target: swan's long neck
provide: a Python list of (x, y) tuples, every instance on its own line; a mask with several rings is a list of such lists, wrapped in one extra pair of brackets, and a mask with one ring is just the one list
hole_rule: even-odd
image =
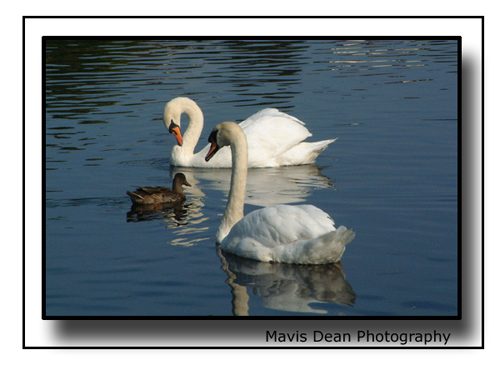
[(193, 104), (186, 104), (183, 111), (189, 119), (189, 124), (184, 134), (183, 139), (183, 144), (181, 148), (182, 151), (191, 155), (193, 154), (196, 145), (200, 137), (203, 128), (204, 120), (203, 114), (201, 110), (197, 105)]
[(246, 186), (248, 154), (246, 136), (241, 130), (240, 132), (236, 132), (230, 145), (232, 154), (232, 167), (231, 182), (228, 201), (219, 229), (217, 239), (221, 239), (219, 242), (227, 235), (234, 224), (244, 217), (244, 205)]

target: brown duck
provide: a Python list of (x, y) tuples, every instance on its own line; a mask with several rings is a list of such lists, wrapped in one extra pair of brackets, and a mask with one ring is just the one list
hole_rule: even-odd
[(127, 191), (127, 193), (130, 197), (133, 204), (142, 205), (169, 203), (181, 202), (186, 200), (186, 196), (182, 188), (182, 185), (191, 186), (187, 181), (185, 175), (181, 173), (178, 173), (174, 176), (172, 189), (158, 186), (152, 187), (139, 187), (135, 192)]

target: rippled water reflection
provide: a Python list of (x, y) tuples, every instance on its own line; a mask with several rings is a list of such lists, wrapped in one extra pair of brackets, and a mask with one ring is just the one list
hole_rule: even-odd
[[(324, 315), (377, 316), (457, 315), (458, 177), (457, 41), (453, 40), (109, 40), (57, 40), (45, 38), (45, 162), (46, 314), (51, 317), (63, 316)], [(275, 203), (314, 204), (327, 212), (340, 224), (353, 228), (358, 234), (345, 253), (341, 265), (314, 267), (269, 265), (223, 255), (216, 249), (214, 236), (225, 207), (229, 185), (230, 170), (185, 169), (171, 168), (167, 158), (175, 142), (162, 123), (163, 105), (180, 94), (197, 100), (206, 118), (198, 149), (205, 145), (212, 127), (224, 120), (241, 121), (266, 105), (276, 107), (305, 121), (315, 140), (339, 137), (318, 159), (316, 165), (249, 171), (245, 212)], [(176, 172), (183, 172), (193, 186), (187, 189), (188, 200), (178, 207), (153, 210), (133, 208), (125, 192), (136, 186), (169, 185)]]

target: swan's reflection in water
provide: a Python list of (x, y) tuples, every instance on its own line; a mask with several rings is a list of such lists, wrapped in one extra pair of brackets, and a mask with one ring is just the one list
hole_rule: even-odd
[(326, 302), (349, 306), (353, 306), (357, 295), (345, 278), (345, 273), (341, 263), (322, 265), (302, 265), (269, 263), (250, 260), (223, 252), (218, 246), (217, 251), (222, 263), (222, 268), (228, 276), (226, 283), (231, 287), (233, 312), (234, 316), (250, 316), (249, 297), (249, 292), (262, 298), (263, 307), (282, 311), (306, 313), (326, 314), (328, 311), (314, 308), (309, 305), (313, 303), (322, 303)]
[[(326, 176), (322, 174), (320, 168), (314, 164), (309, 165), (290, 166), (275, 168), (249, 168), (246, 186), (246, 191), (245, 204), (249, 204), (262, 207), (280, 204), (289, 204), (305, 202), (315, 189), (328, 188), (334, 188), (333, 181)], [(199, 187), (200, 181), (204, 182), (203, 189), (221, 191), (227, 197), (230, 185), (231, 169), (178, 168), (172, 168), (172, 177), (179, 172), (184, 173), (188, 181), (192, 186), (183, 190), (188, 194), (194, 196), (198, 196), (203, 193)]]

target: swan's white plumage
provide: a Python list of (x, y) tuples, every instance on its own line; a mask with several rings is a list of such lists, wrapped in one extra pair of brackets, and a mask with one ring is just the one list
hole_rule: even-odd
[[(248, 167), (252, 168), (261, 167), (274, 167), (314, 163), (317, 156), (331, 143), (337, 139), (324, 140), (317, 142), (302, 142), (307, 138), (313, 135), (306, 128), (304, 123), (296, 118), (273, 108), (265, 108), (240, 123), (240, 127), (244, 130), (248, 143)], [(205, 146), (202, 150), (194, 155), (194, 149), (199, 139), (203, 126), (203, 115), (201, 110), (195, 102), (188, 98), (178, 97), (166, 104), (164, 112), (164, 122), (167, 127), (173, 122), (180, 126), (180, 116), (185, 112), (189, 118), (189, 125), (183, 137), (184, 142), (183, 146), (175, 145), (172, 150), (170, 158), (170, 163), (175, 166), (188, 167), (231, 167), (232, 160), (229, 148), (222, 148), (217, 155), (208, 163), (204, 159), (209, 150), (209, 145)]]
[(233, 226), (221, 242), (221, 249), (246, 258), (269, 262), (312, 264), (339, 262), (345, 250), (345, 245), (354, 238), (354, 233), (343, 226), (338, 229), (334, 228), (334, 222), (327, 214), (315, 206), (307, 205), (291, 206), (287, 204), (264, 208), (251, 212)]
[(333, 219), (322, 210), (312, 205), (281, 205), (262, 208), (243, 216), (243, 207), (246, 179), (246, 169), (247, 153), (245, 135), (236, 123), (225, 122), (216, 126), (213, 132), (216, 136), (217, 146), (230, 145), (233, 160), (231, 185), (228, 203), (215, 239), (221, 246), (222, 250), (247, 258), (261, 261), (306, 264), (321, 264), (337, 262), (341, 259), (345, 249), (345, 245), (354, 239), (355, 233), (342, 225), (336, 230)]

